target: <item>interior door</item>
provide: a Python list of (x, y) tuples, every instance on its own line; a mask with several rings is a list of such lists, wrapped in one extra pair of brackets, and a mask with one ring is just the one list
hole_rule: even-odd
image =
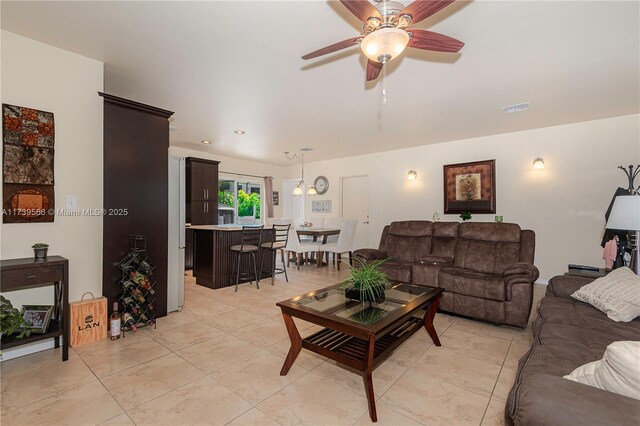
[(345, 219), (357, 219), (358, 223), (353, 247), (354, 249), (370, 247), (369, 242), (369, 192), (368, 183), (369, 179), (367, 175), (362, 176), (357, 176), (341, 178), (341, 216)]

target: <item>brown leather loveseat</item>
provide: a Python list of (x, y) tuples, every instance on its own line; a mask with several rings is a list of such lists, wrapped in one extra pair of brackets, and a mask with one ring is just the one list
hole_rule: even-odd
[(517, 224), (503, 223), (400, 221), (392, 223), (384, 228), (378, 249), (361, 249), (354, 252), (355, 256), (367, 261), (386, 259), (381, 267), (391, 280), (438, 287), (445, 289), (440, 306), (442, 310), (488, 321), (526, 328), (533, 300), (533, 283), (539, 276), (538, 269), (533, 265), (535, 245), (535, 235), (533, 231), (520, 229)]

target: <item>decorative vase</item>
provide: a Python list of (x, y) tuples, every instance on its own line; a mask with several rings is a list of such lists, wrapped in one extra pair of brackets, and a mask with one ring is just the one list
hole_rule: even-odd
[(354, 288), (346, 289), (345, 292), (345, 297), (352, 300), (362, 302), (376, 302), (378, 303), (384, 300), (385, 297), (384, 288), (381, 287), (374, 289), (375, 297), (373, 299), (369, 293), (361, 293), (360, 290)]
[(48, 248), (44, 247), (46, 248), (34, 248), (34, 251), (35, 261), (42, 261), (46, 260), (47, 256)]

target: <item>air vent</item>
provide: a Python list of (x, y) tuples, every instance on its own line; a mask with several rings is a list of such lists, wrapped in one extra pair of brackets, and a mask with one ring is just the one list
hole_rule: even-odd
[(507, 106), (500, 108), (507, 114), (515, 113), (519, 112), (526, 111), (530, 109), (530, 102), (523, 102), (525, 103), (521, 103)]

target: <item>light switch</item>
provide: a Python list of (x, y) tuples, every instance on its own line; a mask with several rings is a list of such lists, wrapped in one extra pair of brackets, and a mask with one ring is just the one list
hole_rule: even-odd
[(66, 204), (66, 209), (69, 210), (75, 210), (78, 208), (77, 197), (76, 195), (66, 195), (66, 200), (65, 198)]

